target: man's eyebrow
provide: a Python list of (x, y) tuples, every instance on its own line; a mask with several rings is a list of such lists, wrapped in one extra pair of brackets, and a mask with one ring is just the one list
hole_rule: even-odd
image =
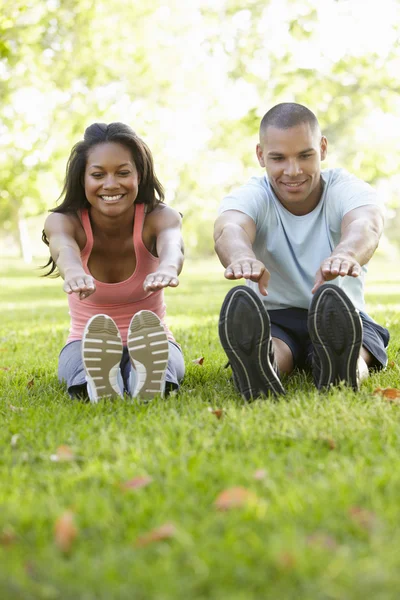
[(311, 147), (309, 148), (308, 148), (299, 152), (299, 155), (308, 153), (313, 152), (315, 152), (315, 149)]
[[(268, 151), (268, 156), (274, 157), (280, 157), (285, 155), (281, 153), (274, 151), (270, 151), (269, 153)], [(315, 149), (311, 147), (300, 151), (298, 154), (298, 155), (307, 154), (305, 153), (315, 152)]]

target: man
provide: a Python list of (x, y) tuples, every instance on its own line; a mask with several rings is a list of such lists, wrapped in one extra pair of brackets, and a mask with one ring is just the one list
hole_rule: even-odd
[(321, 170), (321, 162), (326, 158), (328, 143), (326, 137), (322, 135), (316, 116), (307, 107), (294, 103), (281, 103), (270, 109), (262, 119), (256, 151), (259, 164), (267, 171), (265, 176), (251, 178), (248, 183), (224, 198), (215, 225), (215, 249), (224, 267), (226, 279), (246, 279), (247, 286), (237, 286), (229, 292), (222, 306), (219, 327), (220, 338), (233, 370), (233, 379), (241, 394), (247, 399), (271, 392), (276, 395), (285, 393), (278, 374), (292, 372), (295, 367), (312, 369), (317, 389), (325, 388), (343, 381), (354, 389), (358, 389), (360, 380), (368, 376), (368, 368), (383, 368), (387, 363), (388, 331), (373, 321), (364, 311), (364, 278), (367, 264), (377, 247), (383, 228), (383, 216), (374, 191), (369, 185), (342, 169)]

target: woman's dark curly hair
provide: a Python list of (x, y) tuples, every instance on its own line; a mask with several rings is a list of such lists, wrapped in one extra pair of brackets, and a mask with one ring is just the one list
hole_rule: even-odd
[[(55, 208), (51, 209), (50, 212), (61, 213), (75, 213), (90, 206), (85, 194), (84, 185), (84, 177), (88, 153), (94, 146), (109, 142), (118, 143), (129, 149), (138, 173), (140, 182), (136, 202), (146, 204), (151, 212), (159, 203), (164, 202), (164, 191), (162, 186), (155, 174), (152, 155), (148, 147), (129, 126), (119, 122), (109, 124), (95, 123), (89, 126), (85, 131), (83, 140), (79, 142), (73, 147), (67, 164), (64, 185), (59, 200), (62, 199), (61, 204)], [(44, 276), (52, 275), (56, 277), (59, 276), (56, 265), (51, 257), (43, 268), (51, 268)], [(49, 242), (43, 229), (42, 240), (48, 247)]]

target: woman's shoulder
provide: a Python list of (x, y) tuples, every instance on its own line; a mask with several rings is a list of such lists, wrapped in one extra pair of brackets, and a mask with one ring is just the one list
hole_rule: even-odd
[(85, 243), (86, 239), (85, 233), (80, 213), (75, 212), (61, 213), (57, 212), (53, 212), (45, 219), (44, 230), (48, 238), (52, 235), (63, 234), (73, 237), (77, 241), (80, 246)]
[(151, 212), (147, 213), (145, 217), (147, 226), (154, 226), (158, 228), (161, 226), (166, 227), (179, 226), (182, 219), (182, 215), (177, 210), (162, 203), (159, 203)]

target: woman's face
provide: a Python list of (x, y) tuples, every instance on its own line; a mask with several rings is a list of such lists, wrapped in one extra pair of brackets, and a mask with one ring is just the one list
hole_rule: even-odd
[(132, 208), (138, 194), (139, 182), (139, 177), (130, 149), (120, 143), (106, 142), (94, 146), (88, 153), (84, 179), (84, 187), (87, 200), (95, 210), (104, 215), (117, 216)]

